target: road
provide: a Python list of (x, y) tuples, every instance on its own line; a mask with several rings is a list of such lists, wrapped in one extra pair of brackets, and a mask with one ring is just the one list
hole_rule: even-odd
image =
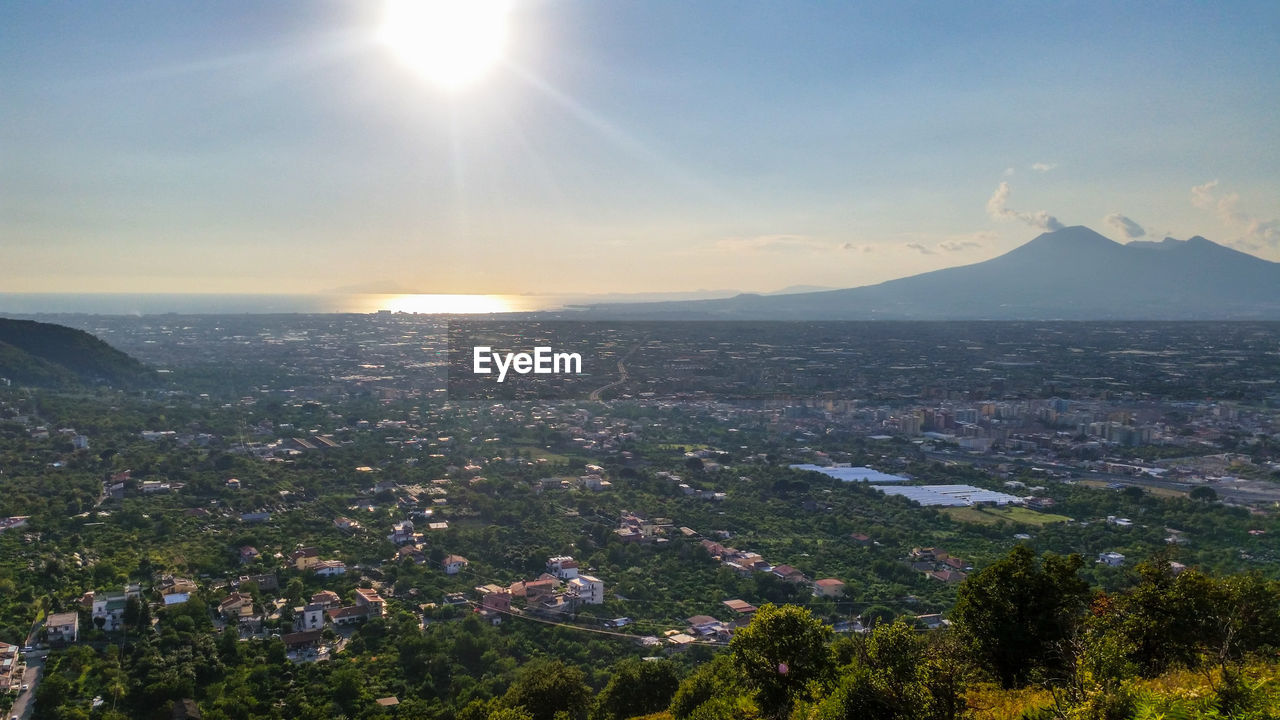
[(44, 653), (38, 654), (27, 654), (26, 659), (27, 668), (22, 683), (30, 686), (28, 690), (18, 695), (10, 711), (10, 715), (26, 720), (31, 717), (34, 705), (35, 691), (44, 668)]
[(629, 374), (625, 366), (625, 361), (643, 345), (643, 341), (630, 349), (626, 355), (617, 362), (617, 367), (619, 375), (619, 379), (603, 386), (591, 392), (588, 398), (591, 401), (600, 401), (603, 393), (615, 387), (625, 384), (629, 379)]
[[(1006, 464), (1029, 468), (1038, 468), (1071, 474), (1078, 478), (1114, 483), (1187, 492), (1200, 484), (1167, 480), (1145, 475), (1139, 476), (1087, 471), (1074, 466), (1047, 461), (1038, 461), (1016, 458), (1000, 458), (938, 452), (925, 452), (926, 457), (932, 460), (960, 462), (975, 465), (993, 465)], [(1269, 503), (1280, 502), (1280, 486), (1271, 489), (1264, 486), (1238, 487), (1219, 483), (1203, 485), (1215, 490), (1220, 499), (1244, 503)]]

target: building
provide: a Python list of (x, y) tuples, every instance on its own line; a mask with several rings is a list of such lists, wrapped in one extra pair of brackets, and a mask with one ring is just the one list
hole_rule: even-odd
[(235, 592), (229, 595), (219, 604), (218, 609), (219, 614), (229, 621), (236, 620), (245, 615), (251, 615), (253, 602), (251, 595)]
[(294, 630), (301, 631), (322, 629), (325, 621), (325, 607), (317, 603), (312, 603), (302, 607), (294, 608)]
[(289, 556), (290, 563), (298, 570), (304, 570), (310, 568), (320, 562), (319, 552), (317, 548), (313, 547), (302, 547), (292, 552)]
[(309, 601), (313, 604), (319, 604), (323, 606), (327, 609), (340, 607), (341, 603), (341, 598), (336, 592), (329, 590), (323, 590), (313, 595)]
[(344, 626), (363, 622), (367, 620), (369, 611), (368, 607), (350, 606), (345, 607), (327, 609), (327, 614), (331, 622), (336, 626)]
[(578, 577), (579, 565), (571, 556), (560, 556), (556, 557), (551, 557), (546, 564), (547, 572), (554, 575), (558, 578), (566, 581)]
[(447, 555), (441, 562), (442, 568), (446, 574), (451, 575), (457, 574), (464, 568), (468, 566), (468, 561), (465, 557), (458, 555)]
[(19, 663), (18, 655), (19, 647), (8, 643), (0, 642), (0, 692), (7, 692), (15, 683), (15, 671)]
[(596, 605), (604, 603), (604, 589), (602, 580), (589, 575), (578, 575), (567, 582), (571, 589), (575, 590), (581, 602), (590, 605)]
[(326, 560), (313, 563), (312, 568), (316, 575), (328, 577), (330, 576), (341, 575), (346, 572), (346, 566), (344, 562), (336, 560)]
[(818, 579), (814, 584), (813, 594), (821, 597), (834, 598), (842, 596), (847, 588), (844, 582), (834, 578)]
[(369, 588), (356, 588), (355, 592), (356, 596), (355, 598), (357, 607), (361, 607), (368, 608), (368, 615), (383, 616), (385, 601), (380, 596), (377, 591)]
[(99, 626), (99, 618), (102, 618), (101, 629), (111, 632), (121, 629), (123, 625), (123, 617), (127, 601), (125, 593), (121, 592), (95, 594), (91, 609), (94, 625)]
[(1114, 551), (1099, 554), (1097, 562), (1105, 564), (1111, 567), (1118, 567), (1124, 564), (1125, 558), (1123, 554)]
[(46, 627), (48, 640), (54, 644), (66, 644), (78, 642), (79, 618), (78, 612), (73, 612), (54, 613), (46, 619)]

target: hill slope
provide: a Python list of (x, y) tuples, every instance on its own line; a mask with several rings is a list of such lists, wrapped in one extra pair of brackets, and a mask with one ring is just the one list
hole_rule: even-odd
[(589, 311), (593, 317), (664, 319), (841, 320), (891, 319), (896, 320), (1054, 320), (1280, 320), (1280, 265), (1198, 238), (1119, 244), (1081, 225), (1043, 234), (1004, 255), (977, 264), (943, 269), (873, 285), (848, 289), (777, 296), (743, 295), (721, 300), (596, 306)]
[(55, 324), (0, 318), (0, 377), (7, 378), (16, 384), (49, 387), (59, 387), (83, 383), (95, 384), (100, 383), (129, 387), (152, 384), (155, 380), (153, 372), (136, 360), (86, 332)]

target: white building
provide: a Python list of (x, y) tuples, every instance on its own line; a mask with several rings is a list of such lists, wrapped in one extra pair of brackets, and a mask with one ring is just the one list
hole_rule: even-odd
[(294, 620), (294, 627), (296, 631), (314, 630), (323, 628), (325, 621), (325, 608), (323, 604), (317, 603), (313, 603), (305, 606), (294, 608), (295, 615)]
[(1118, 567), (1124, 564), (1125, 558), (1123, 554), (1114, 551), (1099, 554), (1098, 561), (1112, 567)]
[(604, 587), (602, 581), (590, 575), (579, 575), (568, 581), (568, 585), (573, 589), (584, 604), (595, 605), (604, 603)]
[(572, 556), (559, 556), (549, 558), (546, 566), (549, 573), (554, 575), (562, 581), (567, 581), (579, 576), (579, 566)]
[(98, 618), (104, 618), (102, 629), (109, 632), (119, 630), (123, 625), (123, 616), (127, 601), (124, 592), (115, 592), (111, 593), (95, 593), (91, 612), (96, 627)]

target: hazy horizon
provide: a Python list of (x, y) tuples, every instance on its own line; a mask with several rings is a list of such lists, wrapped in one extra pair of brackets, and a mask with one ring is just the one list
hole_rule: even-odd
[(431, 38), (404, 32), (388, 40), (383, 3), (90, 6), (18, 2), (0, 6), (0, 80), (7, 98), (0, 115), (0, 257), (10, 269), (0, 293), (318, 294), (333, 288), (382, 288), (396, 293), (584, 295), (693, 292), (773, 292), (789, 286), (854, 287), (992, 258), (1060, 225), (1087, 225), (1121, 242), (1199, 235), (1272, 261), (1280, 260), (1280, 129), (1274, 124), (1280, 51), (1269, 35), (1280, 8), (1263, 2), (1207, 7), (1088, 3), (1059, 8), (1000, 2), (977, 9), (928, 3), (884, 6), (651, 5), (493, 0), (487, 27), (466, 27), (449, 58), (421, 57)]

